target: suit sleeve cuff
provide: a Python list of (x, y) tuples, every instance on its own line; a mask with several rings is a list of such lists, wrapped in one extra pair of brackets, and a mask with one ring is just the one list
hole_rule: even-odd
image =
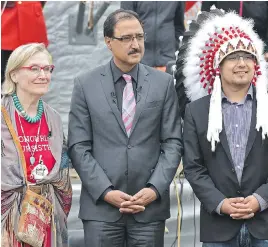
[(160, 197), (160, 195), (158, 191), (155, 186), (149, 183), (148, 185), (147, 183), (147, 187), (152, 188), (150, 189), (154, 190), (154, 191), (156, 194), (158, 200)]
[(224, 214), (221, 214), (221, 208), (223, 204), (224, 200), (222, 200), (217, 207), (215, 211), (216, 211), (216, 213), (222, 216)]
[(254, 193), (253, 196), (258, 200), (260, 207), (260, 212), (261, 212), (268, 208), (268, 202), (264, 200), (261, 196), (256, 193)]
[(109, 187), (101, 194), (100, 199), (103, 200), (104, 200), (105, 197), (107, 193), (113, 190), (112, 187)]

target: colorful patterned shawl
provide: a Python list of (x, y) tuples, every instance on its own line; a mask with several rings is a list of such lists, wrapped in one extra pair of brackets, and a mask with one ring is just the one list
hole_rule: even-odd
[[(67, 154), (67, 148), (65, 139), (63, 134), (62, 123), (59, 114), (44, 102), (44, 112), (51, 135), (49, 139), (49, 145), (56, 162), (51, 172), (45, 178), (38, 182), (38, 184), (49, 184), (50, 193), (49, 197), (53, 204), (54, 211), (53, 218), (55, 227), (51, 227), (52, 247), (68, 247), (67, 217), (71, 207), (72, 197), (72, 189), (69, 174), (69, 160)], [(14, 247), (12, 243), (12, 237), (17, 230), (20, 208), (20, 204), (23, 197), (22, 193), (14, 191), (16, 189), (23, 186), (25, 187), (25, 180), (21, 163), (17, 151), (10, 133), (2, 114), (1, 125), (1, 156), (1, 215), (2, 237), (2, 246), (7, 247)], [(11, 121), (16, 132), (17, 133), (15, 118), (15, 107), (12, 99), (10, 96), (2, 98), (2, 104), (6, 109), (9, 114)]]

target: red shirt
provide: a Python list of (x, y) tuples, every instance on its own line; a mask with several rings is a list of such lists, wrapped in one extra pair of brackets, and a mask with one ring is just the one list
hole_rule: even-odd
[[(55, 164), (55, 160), (51, 152), (48, 144), (49, 132), (48, 126), (44, 114), (42, 116), (40, 128), (39, 138), (36, 143), (36, 139), (40, 122), (32, 123), (27, 122), (23, 117), (20, 117), (21, 123), (20, 125), (19, 116), (17, 112), (15, 114), (16, 122), (18, 133), (19, 140), (22, 146), (24, 153), (26, 161), (27, 171), (27, 180), (31, 183), (36, 183), (36, 181), (32, 175), (32, 173), (36, 166), (40, 163), (44, 164), (47, 167), (48, 173), (51, 171)], [(35, 161), (33, 165), (31, 165), (30, 160), (31, 155), (30, 148), (34, 152), (33, 155)], [(22, 128), (24, 129), (25, 137), (22, 131)], [(21, 129), (21, 124), (23, 125)]]
[[(20, 125), (19, 116), (17, 112), (15, 112), (15, 116), (18, 133), (19, 140), (22, 146), (24, 153), (26, 161), (27, 171), (27, 179), (30, 183), (34, 183), (37, 181), (31, 177), (32, 170), (37, 166), (41, 157), (43, 164), (45, 164), (49, 173), (55, 165), (55, 160), (50, 150), (48, 143), (49, 129), (44, 114), (42, 115), (39, 135), (39, 139), (36, 143), (36, 138), (40, 121), (34, 123), (30, 123), (26, 121), (23, 117), (20, 117), (21, 123)], [(44, 243), (44, 247), (51, 247), (51, 227), (48, 227), (46, 237)], [(32, 166), (30, 162), (31, 153), (29, 150), (29, 146), (33, 150), (36, 145), (37, 149), (34, 152), (35, 162)], [(27, 244), (25, 244), (24, 247), (32, 247)], [(22, 247), (20, 243), (17, 243), (18, 247)], [(27, 143), (24, 138), (28, 141), (29, 145)], [(23, 128), (25, 136), (22, 131)], [(23, 125), (21, 129), (21, 124)]]

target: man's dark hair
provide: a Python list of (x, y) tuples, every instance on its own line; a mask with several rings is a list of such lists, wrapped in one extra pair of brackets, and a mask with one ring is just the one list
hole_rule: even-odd
[(103, 29), (104, 37), (113, 37), (114, 32), (114, 28), (118, 21), (125, 19), (137, 19), (140, 23), (143, 28), (143, 25), (137, 13), (133, 11), (129, 10), (119, 9), (110, 14), (107, 18), (104, 23)]

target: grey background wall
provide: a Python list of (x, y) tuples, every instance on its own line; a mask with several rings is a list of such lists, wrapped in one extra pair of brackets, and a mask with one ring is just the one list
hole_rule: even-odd
[[(43, 99), (59, 112), (62, 118), (65, 134), (67, 135), (68, 114), (69, 110), (74, 79), (78, 74), (91, 69), (97, 66), (108, 62), (111, 57), (110, 51), (106, 47), (103, 37), (103, 24), (107, 16), (112, 12), (120, 7), (120, 2), (115, 1), (110, 3), (110, 5), (105, 12), (97, 24), (97, 45), (75, 45), (69, 44), (69, 16), (77, 14), (79, 6), (79, 1), (59, 1), (47, 1), (47, 2), (44, 8), (44, 12), (46, 23), (49, 41), (48, 49), (52, 54), (55, 67), (52, 78), (52, 82), (48, 93)], [(88, 18), (89, 6), (90, 2), (86, 2), (85, 18)], [(102, 2), (95, 2), (94, 13), (96, 13)]]

